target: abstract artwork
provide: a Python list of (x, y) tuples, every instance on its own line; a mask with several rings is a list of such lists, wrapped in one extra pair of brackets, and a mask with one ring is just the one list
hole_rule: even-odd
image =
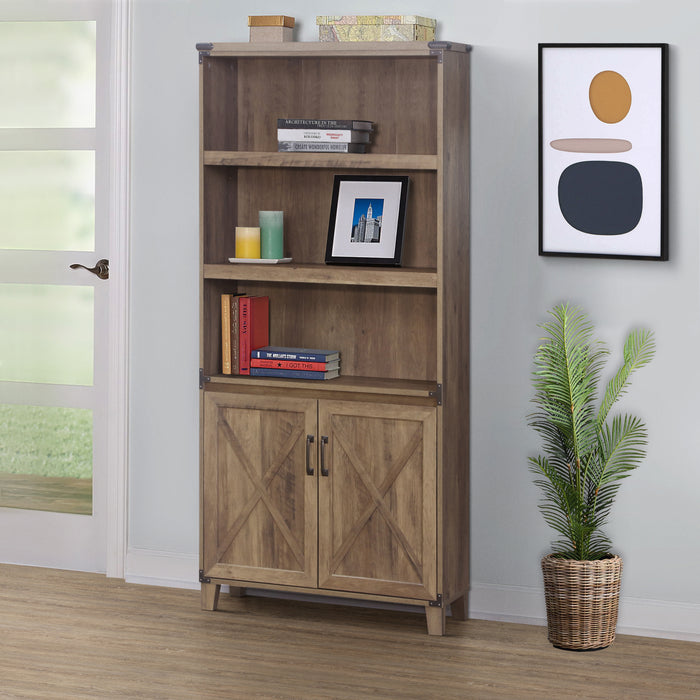
[(668, 260), (667, 105), (668, 44), (539, 44), (539, 255), (558, 255)]

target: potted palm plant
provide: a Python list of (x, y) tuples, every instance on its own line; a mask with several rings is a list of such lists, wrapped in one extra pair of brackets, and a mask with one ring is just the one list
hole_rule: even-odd
[(593, 340), (593, 326), (581, 310), (562, 303), (551, 310), (551, 320), (542, 325), (545, 335), (535, 354), (533, 375), (535, 412), (529, 416), (529, 424), (541, 436), (543, 454), (529, 459), (529, 466), (543, 497), (540, 508), (545, 520), (561, 536), (553, 545), (553, 552), (542, 559), (549, 639), (555, 647), (578, 650), (604, 648), (614, 641), (622, 564), (620, 557), (611, 553), (612, 545), (603, 530), (622, 480), (642, 462), (647, 442), (646, 427), (639, 418), (629, 415), (611, 415), (611, 409), (627, 388), (632, 373), (650, 361), (654, 353), (654, 335), (648, 330), (632, 331), (624, 344), (622, 364), (598, 397), (598, 385), (608, 351), (604, 345)]

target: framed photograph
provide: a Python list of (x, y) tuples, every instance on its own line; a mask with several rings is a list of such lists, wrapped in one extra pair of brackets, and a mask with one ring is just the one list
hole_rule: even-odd
[(668, 44), (539, 44), (539, 255), (547, 255), (668, 260)]
[(402, 176), (336, 175), (334, 181), (325, 263), (400, 266), (401, 260), (409, 177)]

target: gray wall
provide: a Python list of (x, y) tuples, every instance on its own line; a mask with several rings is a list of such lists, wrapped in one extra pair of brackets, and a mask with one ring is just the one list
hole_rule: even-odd
[[(641, 469), (623, 484), (609, 532), (625, 563), (621, 624), (625, 630), (700, 638), (700, 530), (694, 505), (700, 494), (700, 474), (697, 461), (700, 376), (695, 366), (700, 330), (698, 225), (700, 88), (697, 78), (700, 55), (697, 33), (700, 12), (694, 0), (581, 1), (469, 0), (410, 7), (410, 11), (439, 19), (438, 37), (472, 44), (472, 393), (471, 397), (472, 615), (541, 621), (543, 615), (539, 562), (552, 538), (536, 508), (538, 496), (526, 467), (526, 457), (537, 452), (537, 441), (525, 423), (531, 409), (530, 363), (547, 309), (565, 299), (585, 308), (612, 350), (611, 367), (618, 361), (623, 338), (632, 327), (647, 326), (656, 331), (658, 348), (654, 363), (637, 375), (623, 406), (643, 416), (650, 430), (649, 454)], [(316, 14), (377, 12), (376, 2), (287, 2), (282, 11), (276, 3), (221, 0), (134, 0), (132, 127), (132, 243), (130, 495), (128, 578), (150, 582), (195, 585), (198, 544), (198, 392), (197, 388), (198, 142), (197, 41), (247, 41), (247, 15), (283, 13), (297, 17), (297, 40), (316, 40)], [(668, 42), (670, 46), (670, 262), (543, 258), (537, 256), (537, 42)], [(381, 12), (406, 12), (406, 2), (387, 1)]]

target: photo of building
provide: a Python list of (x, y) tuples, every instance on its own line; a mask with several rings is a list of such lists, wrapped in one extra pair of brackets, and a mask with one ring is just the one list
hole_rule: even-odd
[(377, 243), (380, 241), (383, 207), (384, 201), (380, 199), (359, 199), (358, 197), (355, 201), (351, 242), (372, 243)]

